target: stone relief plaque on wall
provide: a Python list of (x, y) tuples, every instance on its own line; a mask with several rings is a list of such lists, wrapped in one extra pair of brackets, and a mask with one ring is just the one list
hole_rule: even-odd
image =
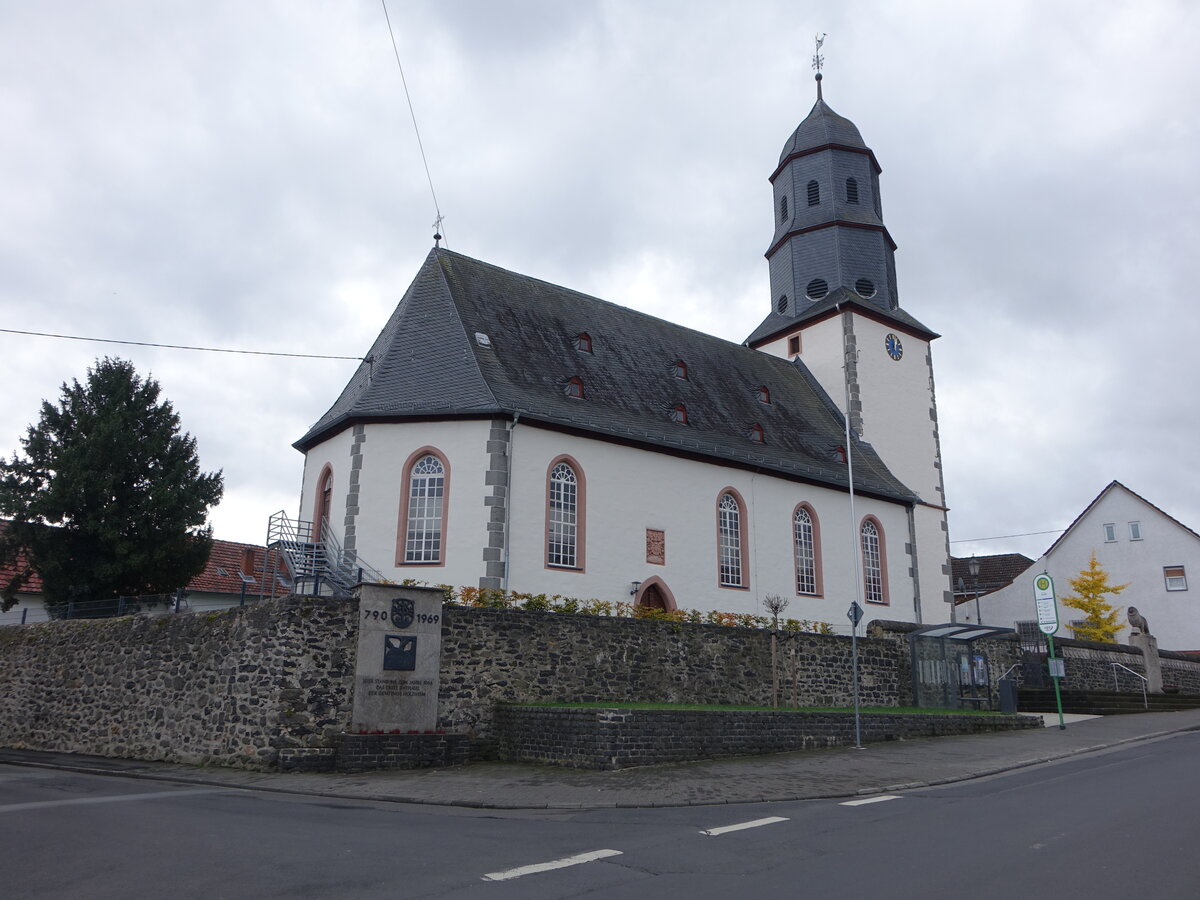
[(439, 589), (368, 584), (360, 586), (358, 597), (358, 644), (352, 729), (418, 731), (435, 729), (437, 720), (441, 638), (442, 594)]
[(646, 529), (646, 562), (650, 564), (665, 565), (665, 534), (664, 530)]

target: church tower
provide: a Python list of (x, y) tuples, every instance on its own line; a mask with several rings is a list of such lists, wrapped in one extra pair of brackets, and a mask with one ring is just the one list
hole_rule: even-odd
[(855, 125), (824, 102), (818, 70), (816, 104), (786, 141), (770, 181), (773, 188), (773, 229), (766, 255), (770, 271), (771, 307), (765, 319), (744, 342), (748, 347), (793, 360), (807, 369), (848, 418), (855, 434), (874, 448), (893, 474), (922, 498), (910, 516), (909, 555), (921, 621), (932, 622), (950, 619), (949, 548), (930, 342), (939, 336), (900, 307), (895, 264), (896, 245), (883, 222), (880, 182), (881, 167)]

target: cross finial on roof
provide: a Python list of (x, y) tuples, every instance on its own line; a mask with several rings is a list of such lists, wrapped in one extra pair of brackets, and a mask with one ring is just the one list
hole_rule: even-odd
[(823, 56), (820, 52), (826, 36), (826, 32), (814, 37), (815, 43), (815, 49), (812, 61), (812, 67), (815, 71), (815, 80), (817, 84), (817, 94), (818, 100), (822, 100), (822, 92), (821, 87), (822, 75), (821, 70), (823, 63)]
[(440, 247), (440, 241), (444, 238), (441, 233), (443, 220), (444, 218), (439, 212), (433, 224), (435, 245), (436, 246)]

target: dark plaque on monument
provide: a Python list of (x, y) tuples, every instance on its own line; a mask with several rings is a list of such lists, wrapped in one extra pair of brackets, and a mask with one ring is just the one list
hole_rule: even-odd
[(385, 640), (383, 666), (384, 671), (416, 671), (416, 652), (417, 640), (416, 636), (386, 635)]
[(413, 622), (415, 615), (414, 602), (410, 599), (398, 598), (391, 601), (391, 619), (394, 626), (399, 629), (407, 629)]

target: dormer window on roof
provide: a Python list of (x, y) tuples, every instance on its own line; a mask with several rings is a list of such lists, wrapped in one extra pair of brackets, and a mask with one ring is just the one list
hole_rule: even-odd
[(679, 404), (674, 406), (670, 414), (673, 421), (679, 424), (688, 424), (688, 417), (686, 408), (683, 404)]
[(589, 353), (593, 353), (592, 344), (592, 340), (590, 336), (587, 332), (582, 332), (578, 334), (575, 343), (576, 349), (580, 352)]
[(679, 359), (672, 364), (672, 373), (677, 379), (688, 380), (688, 371), (686, 363), (683, 360)]
[(820, 205), (820, 189), (817, 180), (810, 180), (807, 184), (807, 202), (809, 206)]
[(765, 432), (762, 426), (758, 424), (753, 424), (748, 431), (748, 438), (753, 442), (761, 444), (765, 442)]
[(568, 379), (564, 387), (564, 391), (569, 398), (576, 399), (584, 399), (584, 392), (583, 383), (581, 379), (577, 377), (573, 377)]
[(854, 204), (858, 204), (859, 200), (858, 185), (857, 180), (853, 177), (846, 178), (846, 197), (847, 203)]
[(768, 388), (764, 384), (756, 389), (756, 397), (759, 402), (766, 404), (770, 404), (770, 393)]

